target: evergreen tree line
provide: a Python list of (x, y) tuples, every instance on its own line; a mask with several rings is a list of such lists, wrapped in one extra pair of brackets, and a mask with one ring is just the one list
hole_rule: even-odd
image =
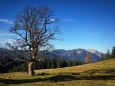
[(46, 59), (38, 63), (35, 63), (35, 69), (46, 69), (59, 68), (66, 67), (80, 65), (84, 63), (78, 61), (72, 60), (56, 59)]
[(102, 55), (103, 58), (101, 59), (108, 59), (115, 58), (115, 47), (113, 47), (111, 53), (109, 49), (108, 49), (106, 54), (104, 58)]
[(6, 65), (4, 65), (0, 64), (0, 73), (13, 72), (23, 72), (27, 71), (27, 62), (25, 63), (24, 61), (20, 62), (16, 62), (18, 61), (10, 63)]
[[(44, 69), (48, 69), (59, 68), (66, 67), (75, 66), (83, 64), (83, 62), (72, 60), (58, 59), (51, 59), (45, 58), (47, 59), (41, 60), (41, 61), (34, 64), (34, 68), (35, 70)], [(4, 66), (0, 65), (0, 73), (9, 72), (27, 72), (28, 71), (27, 67), (28, 69), (28, 62), (14, 62), (16, 63), (12, 63), (6, 66)]]

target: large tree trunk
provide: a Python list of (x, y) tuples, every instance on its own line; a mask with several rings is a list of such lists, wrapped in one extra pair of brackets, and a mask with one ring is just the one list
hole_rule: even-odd
[(35, 74), (34, 72), (34, 68), (33, 65), (34, 67), (34, 62), (32, 60), (30, 63), (29, 61), (28, 68), (28, 74), (32, 76), (36, 75)]

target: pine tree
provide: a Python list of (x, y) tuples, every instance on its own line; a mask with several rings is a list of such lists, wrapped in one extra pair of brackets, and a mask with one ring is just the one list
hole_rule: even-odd
[(56, 67), (59, 68), (60, 68), (60, 60), (57, 60), (57, 62)]
[(108, 48), (105, 58), (110, 58), (111, 57), (110, 50)]
[(112, 57), (115, 58), (115, 47), (113, 47), (112, 52)]
[(51, 61), (51, 66), (52, 70), (54, 67), (54, 63), (55, 62)]
[(107, 54), (111, 55), (110, 54), (110, 50), (108, 48)]
[(51, 62), (47, 61), (47, 69), (51, 68), (50, 67), (50, 63)]

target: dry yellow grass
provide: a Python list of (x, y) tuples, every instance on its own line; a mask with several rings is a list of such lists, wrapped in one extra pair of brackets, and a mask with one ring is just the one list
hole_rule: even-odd
[(54, 74), (67, 73), (75, 73), (73, 72), (77, 73), (76, 72), (80, 73), (86, 71), (94, 69), (98, 70), (103, 69), (115, 69), (115, 59), (108, 59), (110, 60), (105, 60), (94, 63), (86, 64), (78, 66), (67, 67), (63, 68), (51, 69), (49, 69), (45, 70), (47, 69), (39, 70), (35, 70), (36, 73), (42, 73), (42, 72), (50, 74)]
[[(4, 73), (0, 74), (0, 86), (115, 86), (115, 59), (108, 59), (110, 60), (105, 60), (94, 63), (86, 64), (78, 66), (69, 67), (53, 69), (50, 69), (36, 70), (35, 71), (38, 76), (31, 77), (25, 73), (16, 72), (8, 73)], [(49, 75), (39, 75), (39, 74), (44, 73)], [(8, 80), (7, 77), (10, 76), (10, 77)], [(93, 72), (95, 73), (92, 73)]]

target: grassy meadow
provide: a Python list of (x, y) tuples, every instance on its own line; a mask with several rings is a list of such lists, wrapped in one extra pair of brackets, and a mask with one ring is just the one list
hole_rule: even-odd
[(86, 64), (78, 66), (67, 67), (63, 68), (51, 69), (35, 70), (36, 76), (30, 76), (25, 73), (18, 72), (6, 73), (1, 73), (0, 76), (0, 86), (115, 86), (115, 59), (108, 59), (110, 60), (105, 60), (94, 63)]

